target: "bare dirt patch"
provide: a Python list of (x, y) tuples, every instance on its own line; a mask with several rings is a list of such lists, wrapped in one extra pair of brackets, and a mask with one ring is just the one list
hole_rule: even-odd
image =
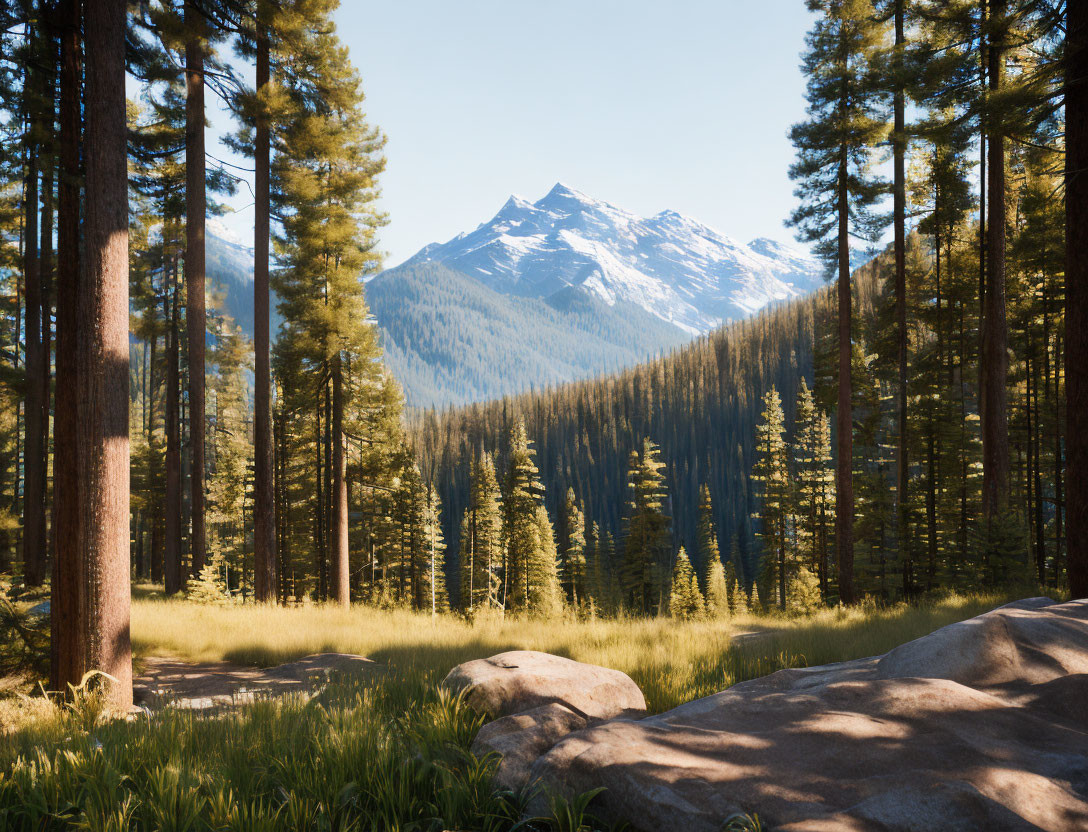
[(200, 710), (244, 704), (259, 698), (297, 693), (310, 694), (321, 688), (331, 674), (371, 674), (384, 672), (385, 666), (359, 655), (337, 653), (320, 653), (272, 668), (255, 668), (224, 662), (190, 662), (164, 657), (151, 657), (143, 660), (141, 672), (134, 678), (134, 699), (139, 704), (151, 707), (169, 706)]

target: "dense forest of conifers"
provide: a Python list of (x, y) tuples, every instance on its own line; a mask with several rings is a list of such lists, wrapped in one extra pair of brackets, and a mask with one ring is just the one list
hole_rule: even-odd
[[(749, 603), (793, 606), (913, 597), (936, 589), (1030, 583), (1088, 591), (1088, 7), (1045, 0), (809, 0), (816, 21), (806, 43), (807, 119), (793, 129), (798, 206), (790, 223), (825, 259), (837, 287), (728, 327), (664, 358), (609, 378), (405, 420), (400, 389), (384, 366), (364, 295), (364, 278), (378, 270), (383, 133), (364, 118), (362, 85), (332, 24), (335, 0), (4, 1), (0, 3), (0, 358), (0, 566), (6, 592), (51, 595), (52, 685), (59, 690), (100, 668), (117, 700), (130, 700), (129, 584), (146, 579), (201, 600), (322, 601), (550, 614), (564, 608), (695, 617)], [(245, 171), (207, 152), (205, 93), (211, 92), (236, 118), (228, 142), (251, 161), (256, 214), (252, 345), (206, 291), (205, 218)], [(850, 281), (851, 251), (874, 246), (890, 225), (892, 245)], [(269, 322), (273, 288), (280, 326), (273, 345)]]

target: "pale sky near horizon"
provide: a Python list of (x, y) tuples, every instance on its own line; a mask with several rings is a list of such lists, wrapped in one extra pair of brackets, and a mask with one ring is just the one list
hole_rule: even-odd
[[(345, 0), (336, 17), (338, 31), (362, 77), (368, 118), (386, 132), (388, 167), (381, 179), (382, 205), (391, 222), (380, 234), (387, 266), (396, 265), (433, 240), (442, 242), (491, 218), (512, 192), (536, 201), (557, 181), (644, 216), (669, 208), (691, 216), (742, 242), (762, 235), (793, 243), (793, 233), (782, 224), (795, 203), (787, 171), (794, 155), (786, 131), (804, 115), (803, 80), (799, 67), (804, 35), (812, 20), (802, 0), (674, 0), (670, 1), (564, 0), (533, 4), (494, 0), (367, 2)], [(223, 221), (246, 240), (252, 239), (252, 200), (245, 188), (231, 203), (241, 209)], [(225, 122), (213, 117), (213, 130)]]

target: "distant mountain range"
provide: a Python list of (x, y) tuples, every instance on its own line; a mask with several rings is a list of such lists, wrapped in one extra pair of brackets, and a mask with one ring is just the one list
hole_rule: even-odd
[[(664, 352), (729, 321), (744, 318), (771, 303), (805, 294), (821, 284), (822, 266), (809, 255), (764, 237), (743, 244), (673, 210), (644, 218), (558, 183), (535, 204), (513, 195), (491, 220), (444, 243), (431, 243), (402, 264), (371, 279), (366, 294), (382, 334), (387, 364), (403, 386), (410, 406), (441, 406), (489, 399), (618, 370)], [(209, 277), (226, 287), (225, 309), (248, 331), (252, 332), (252, 249), (209, 226)]]
[(745, 245), (672, 210), (645, 219), (559, 183), (535, 204), (513, 195), (490, 221), (443, 244), (431, 243), (401, 265), (376, 277), (368, 285), (368, 300), (383, 332), (388, 364), (404, 386), (410, 405), (462, 404), (599, 374), (640, 362), (729, 321), (746, 317), (770, 303), (807, 293), (821, 284), (822, 266), (809, 255), (762, 237)]

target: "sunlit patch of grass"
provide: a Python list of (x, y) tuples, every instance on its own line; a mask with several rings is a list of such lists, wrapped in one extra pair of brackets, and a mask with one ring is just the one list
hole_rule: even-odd
[(1007, 599), (996, 595), (951, 595), (922, 605), (865, 606), (828, 609), (798, 619), (775, 614), (737, 616), (719, 621), (680, 622), (664, 619), (496, 619), (473, 623), (457, 616), (381, 610), (358, 606), (347, 609), (324, 605), (293, 607), (196, 605), (184, 601), (145, 597), (133, 601), (133, 644), (141, 655), (167, 655), (195, 661), (224, 660), (267, 667), (319, 652), (345, 652), (367, 656), (394, 669), (427, 671), (439, 680), (455, 664), (513, 649), (539, 650), (625, 671), (644, 689), (651, 710), (657, 712), (784, 667), (809, 666), (875, 655), (947, 624), (987, 611)]

